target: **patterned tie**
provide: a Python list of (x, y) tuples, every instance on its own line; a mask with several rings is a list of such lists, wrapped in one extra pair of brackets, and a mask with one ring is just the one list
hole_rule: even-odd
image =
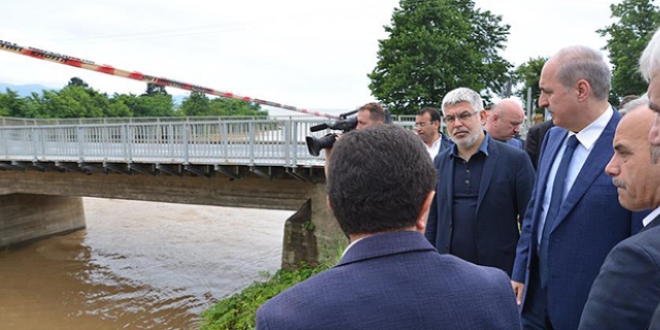
[(569, 166), (573, 155), (576, 148), (579, 142), (574, 134), (567, 141), (566, 147), (556, 174), (554, 180), (550, 203), (544, 225), (539, 254), (539, 267), (542, 287), (546, 287), (548, 278), (548, 243), (550, 232), (554, 224), (561, 205), (563, 201), (564, 193)]

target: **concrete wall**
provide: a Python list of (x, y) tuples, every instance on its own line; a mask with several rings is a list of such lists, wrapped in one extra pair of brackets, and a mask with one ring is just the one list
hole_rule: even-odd
[(39, 239), (58, 234), (63, 234), (85, 228), (85, 219), (82, 200), (80, 197), (70, 197), (39, 195), (17, 194), (0, 196), (0, 248), (22, 245)]
[(326, 204), (325, 184), (305, 182), (284, 176), (273, 180), (268, 180), (255, 175), (246, 175), (238, 180), (222, 177), (205, 178), (193, 176), (102, 174), (98, 173), (88, 174), (73, 172), (0, 171), (0, 194), (35, 194), (72, 197), (95, 197), (221, 206), (297, 210), (296, 214), (286, 221), (282, 261), (283, 267), (294, 267), (302, 261), (312, 264), (328, 260), (336, 260), (348, 242)]

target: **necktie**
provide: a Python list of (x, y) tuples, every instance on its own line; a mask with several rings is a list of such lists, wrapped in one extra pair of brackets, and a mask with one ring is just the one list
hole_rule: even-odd
[(555, 175), (554, 180), (551, 198), (543, 230), (539, 255), (539, 263), (542, 287), (546, 287), (548, 278), (548, 244), (550, 232), (554, 224), (561, 205), (563, 201), (563, 198), (570, 161), (579, 142), (574, 134), (568, 140), (559, 166)]

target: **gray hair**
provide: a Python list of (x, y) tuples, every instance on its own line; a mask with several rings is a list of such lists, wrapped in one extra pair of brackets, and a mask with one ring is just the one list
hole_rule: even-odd
[(654, 34), (651, 40), (645, 49), (639, 60), (640, 70), (642, 75), (647, 82), (651, 81), (652, 76), (660, 70), (660, 27)]
[(555, 56), (560, 59), (560, 65), (557, 73), (557, 77), (564, 87), (569, 88), (573, 86), (581, 79), (585, 79), (590, 85), (594, 95), (599, 100), (608, 100), (611, 84), (611, 74), (609, 68), (603, 58), (601, 53), (586, 46), (572, 46), (561, 49)]
[(649, 99), (645, 97), (641, 97), (636, 99), (625, 104), (625, 106), (620, 109), (619, 113), (623, 116), (642, 106), (647, 106), (649, 102)]
[(482, 99), (480, 95), (475, 91), (465, 87), (461, 87), (453, 90), (446, 94), (442, 102), (442, 110), (444, 115), (447, 106), (455, 105), (462, 102), (469, 102), (475, 111), (482, 111), (484, 108)]

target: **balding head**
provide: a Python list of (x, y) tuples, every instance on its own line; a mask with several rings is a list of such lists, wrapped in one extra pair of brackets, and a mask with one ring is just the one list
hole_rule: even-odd
[(498, 140), (504, 141), (508, 141), (520, 132), (520, 127), (524, 120), (525, 114), (521, 106), (517, 101), (510, 99), (503, 99), (492, 107), (485, 128), (492, 137)]

